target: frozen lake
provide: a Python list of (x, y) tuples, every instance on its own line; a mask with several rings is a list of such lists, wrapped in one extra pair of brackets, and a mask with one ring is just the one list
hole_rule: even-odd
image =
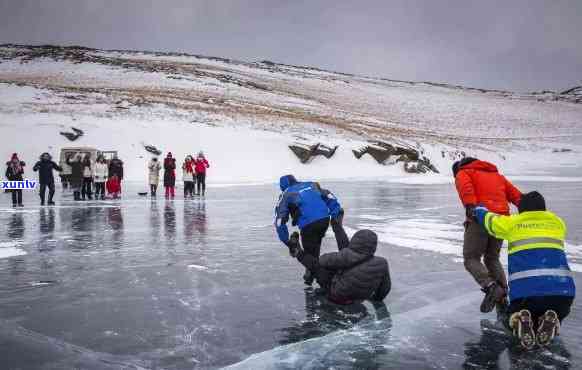
[[(277, 239), (272, 224), (273, 207), (278, 195), (276, 186), (248, 186), (211, 188), (206, 200), (154, 200), (136, 195), (138, 187), (127, 189), (123, 201), (76, 202), (57, 191), (57, 206), (39, 208), (37, 194), (25, 193), (25, 209), (8, 208), (9, 196), (4, 195), (0, 209), (0, 258), (0, 291), (0, 357), (3, 369), (187, 369), (231, 366), (236, 369), (350, 369), (397, 369), (582, 368), (582, 316), (579, 302), (566, 322), (560, 338), (549, 350), (525, 354), (513, 345), (495, 322), (495, 315), (478, 312), (482, 294), (460, 263), (463, 213), (452, 185), (413, 185), (367, 182), (323, 183), (337, 194), (347, 212), (345, 223), (351, 230), (366, 227), (377, 231), (382, 242), (377, 253), (389, 259), (394, 289), (382, 305), (337, 306), (318, 298), (302, 284), (302, 269)], [(581, 182), (520, 182), (523, 191), (538, 189), (546, 196), (549, 207), (565, 219), (569, 226), (568, 249), (571, 260), (579, 271), (582, 264)], [(322, 252), (334, 250), (335, 243), (329, 236)], [(579, 289), (582, 285), (580, 272), (575, 276)]]

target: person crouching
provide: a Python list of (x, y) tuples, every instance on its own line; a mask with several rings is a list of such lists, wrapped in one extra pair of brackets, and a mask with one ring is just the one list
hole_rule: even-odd
[(564, 245), (567, 228), (565, 222), (555, 214), (546, 210), (545, 200), (541, 194), (535, 191), (523, 195), (518, 208), (519, 214), (510, 216), (498, 215), (481, 206), (475, 209), (475, 216), (478, 222), (491, 235), (508, 241), (509, 303), (508, 312), (510, 316), (508, 324), (525, 349), (532, 349), (536, 343), (540, 346), (548, 345), (559, 332), (561, 323), (569, 314), (575, 295), (575, 284), (568, 263)]
[(391, 282), (388, 263), (385, 258), (374, 255), (377, 247), (378, 237), (372, 230), (361, 230), (355, 233), (350, 242), (342, 225), (343, 212), (338, 218), (330, 221), (338, 244), (338, 252), (326, 253), (317, 258), (304, 252), (299, 242), (299, 233), (295, 232), (291, 235), (288, 245), (291, 256), (295, 258), (312, 273), (315, 279), (331, 301), (338, 304), (350, 304), (356, 301), (365, 300), (382, 301), (389, 293), (391, 289)]

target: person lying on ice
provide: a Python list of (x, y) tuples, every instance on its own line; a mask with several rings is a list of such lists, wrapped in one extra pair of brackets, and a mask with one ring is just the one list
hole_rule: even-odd
[(509, 325), (524, 347), (530, 350), (537, 343), (541, 346), (547, 345), (559, 333), (560, 323), (569, 313), (575, 294), (575, 286), (564, 249), (564, 243), (567, 230), (564, 221), (553, 213), (546, 210), (545, 200), (541, 194), (535, 191), (522, 195), (519, 207), (519, 214), (510, 216), (498, 215), (481, 206), (475, 209), (475, 217), (480, 225), (491, 235), (508, 241), (509, 296), (510, 300), (509, 311), (510, 316)]
[(337, 218), (331, 220), (331, 225), (337, 241), (339, 251), (321, 255), (318, 259), (314, 256), (305, 252), (301, 247), (298, 233), (294, 231), (288, 243), (290, 255), (295, 258), (310, 271), (327, 296), (330, 301), (339, 304), (350, 304), (356, 301), (369, 299), (373, 301), (381, 301), (387, 296), (391, 289), (391, 282), (388, 263), (384, 257), (374, 256), (377, 246), (377, 236), (372, 230), (361, 230), (355, 233), (350, 241), (342, 225), (343, 211), (341, 211)]
[[(328, 228), (330, 217), (336, 218), (342, 209), (337, 199), (330, 191), (323, 189), (315, 182), (298, 182), (292, 174), (280, 177), (280, 188), (282, 193), (275, 209), (275, 224), (279, 239), (288, 246), (289, 234), (287, 223), (290, 216), (292, 220), (292, 226), (299, 226), (301, 239), (305, 253), (317, 258), (319, 257), (322, 240)], [(313, 282), (313, 278), (307, 269), (304, 276), (305, 283), (310, 286)]]

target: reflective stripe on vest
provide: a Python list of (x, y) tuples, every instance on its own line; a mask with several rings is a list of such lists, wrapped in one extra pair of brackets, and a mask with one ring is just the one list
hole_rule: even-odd
[(528, 270), (514, 273), (509, 276), (509, 281), (512, 281), (525, 278), (544, 276), (552, 276), (569, 277), (573, 277), (572, 271), (565, 269), (535, 269), (533, 270)]
[(547, 248), (555, 249), (564, 250), (564, 241), (559, 239), (544, 237), (534, 237), (510, 242), (508, 246), (509, 254), (515, 253), (524, 250)]

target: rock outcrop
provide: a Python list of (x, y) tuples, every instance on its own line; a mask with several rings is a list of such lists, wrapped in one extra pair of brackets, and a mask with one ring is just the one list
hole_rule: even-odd
[(336, 151), (338, 146), (332, 148), (323, 144), (319, 143), (310, 146), (300, 143), (295, 143), (289, 146), (289, 148), (299, 159), (301, 163), (305, 164), (311, 161), (314, 157), (319, 156), (323, 156), (328, 159), (332, 158)]
[(374, 158), (379, 164), (384, 165), (388, 164), (389, 162), (396, 163), (402, 162), (404, 165), (404, 170), (409, 173), (426, 173), (428, 172), (439, 173), (438, 169), (433, 165), (427, 157), (423, 156), (421, 152), (414, 148), (401, 145), (395, 145), (380, 141), (373, 141), (368, 145), (357, 150), (353, 150), (354, 156), (359, 160), (364, 154), (368, 154)]

